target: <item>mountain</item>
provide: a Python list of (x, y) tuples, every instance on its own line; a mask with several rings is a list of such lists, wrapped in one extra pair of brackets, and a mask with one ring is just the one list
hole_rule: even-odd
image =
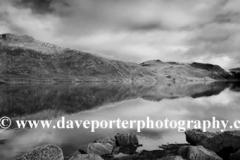
[(107, 59), (93, 54), (69, 48), (65, 48), (52, 44), (39, 41), (30, 36), (11, 34), (9, 33), (0, 35), (0, 83), (45, 83), (68, 82), (97, 81), (104, 82), (145, 82), (168, 81), (195, 81), (218, 80), (227, 80), (235, 78), (236, 80), (235, 71), (232, 73), (226, 71), (219, 66), (210, 64), (197, 63), (195, 62), (190, 64), (174, 62), (164, 62), (160, 60), (152, 60), (144, 62), (140, 64)]
[(240, 80), (240, 68), (232, 68), (234, 69), (230, 69), (231, 74), (233, 75), (234, 79), (236, 79)]
[(39, 82), (80, 81), (155, 81), (155, 75), (152, 71), (137, 64), (133, 63), (107, 59), (99, 56), (73, 49), (65, 48), (48, 43), (41, 42), (29, 36), (23, 36), (12, 34), (2, 34), (0, 37), (0, 81), (8, 83), (31, 82)]
[(209, 76), (214, 79), (229, 79), (231, 78), (231, 74), (219, 66), (217, 65), (210, 64), (206, 64), (194, 62), (195, 63), (190, 64), (192, 67), (201, 69), (206, 71), (209, 72)]
[(157, 72), (157, 73), (159, 77), (163, 77), (163, 79), (167, 80), (176, 81), (174, 80), (189, 81), (193, 81), (198, 80), (196, 81), (203, 80), (227, 80), (232, 78), (231, 74), (226, 71), (219, 66), (217, 65), (198, 63), (195, 62), (190, 64), (185, 63), (171, 62), (163, 62), (159, 60), (151, 60), (141, 63), (140, 65), (153, 71)]

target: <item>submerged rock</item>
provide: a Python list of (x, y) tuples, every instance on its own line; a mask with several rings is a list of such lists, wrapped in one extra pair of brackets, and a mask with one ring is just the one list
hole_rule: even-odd
[(214, 152), (210, 150), (206, 149), (202, 146), (184, 146), (179, 149), (179, 154), (184, 158), (188, 160), (222, 160), (222, 158), (220, 157)]
[(79, 151), (80, 153), (89, 154), (94, 154), (102, 156), (103, 155), (107, 155), (111, 154), (113, 150), (113, 146), (112, 145), (108, 143), (104, 144), (100, 143), (90, 143), (86, 145), (85, 145), (81, 147), (80, 147)]
[(58, 147), (54, 145), (46, 145), (44, 146), (43, 146), (36, 148), (33, 150), (16, 159), (17, 160), (64, 160), (63, 154), (62, 150)]
[(136, 134), (131, 134), (133, 133), (127, 134), (120, 134), (118, 133), (115, 137), (117, 145), (120, 146), (130, 146), (128, 145), (138, 146), (139, 144), (138, 138), (137, 138)]
[(99, 155), (91, 154), (80, 154), (75, 156), (74, 156), (69, 159), (70, 160), (103, 160)]

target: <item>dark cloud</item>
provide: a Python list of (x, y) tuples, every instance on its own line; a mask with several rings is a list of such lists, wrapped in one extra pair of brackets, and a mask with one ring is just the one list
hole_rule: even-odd
[(50, 12), (54, 11), (52, 10), (54, 9), (50, 8), (50, 5), (52, 1), (50, 0), (20, 0), (18, 1), (17, 1), (13, 4), (16, 5), (18, 7), (30, 8), (35, 13), (42, 13), (40, 14), (45, 13), (43, 14)]
[(20, 8), (24, 8), (31, 9), (33, 13), (38, 14), (53, 14), (57, 13), (60, 14), (60, 15), (64, 13), (58, 12), (64, 9), (62, 8), (67, 8), (71, 6), (66, 0), (19, 0), (17, 1), (13, 1), (13, 5)]
[(168, 30), (170, 29), (165, 26), (160, 24), (161, 23), (153, 22), (149, 22), (137, 24), (138, 23), (131, 23), (130, 21), (129, 26), (129, 30), (134, 31), (144, 31), (159, 30)]
[(217, 15), (214, 20), (216, 23), (229, 23), (233, 22), (232, 19), (231, 15), (232, 16), (231, 14), (219, 14), (221, 15)]

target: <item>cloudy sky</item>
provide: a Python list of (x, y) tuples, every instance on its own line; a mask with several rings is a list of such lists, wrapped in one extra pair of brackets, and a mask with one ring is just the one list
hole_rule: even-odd
[(240, 0), (0, 0), (0, 33), (4, 33), (8, 32), (13, 33), (30, 35), (39, 40), (86, 51), (90, 51), (109, 58), (140, 63), (141, 62), (152, 59), (159, 59), (165, 61), (171, 61), (190, 62), (194, 61), (218, 64), (225, 68), (240, 67)]

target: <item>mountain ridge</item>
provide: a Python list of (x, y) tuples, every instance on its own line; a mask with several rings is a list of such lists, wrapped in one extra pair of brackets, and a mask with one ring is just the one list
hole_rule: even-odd
[(50, 81), (48, 82), (57, 81), (120, 81), (132, 81), (133, 78), (136, 81), (155, 81), (154, 73), (147, 69), (143, 68), (139, 65), (134, 63), (115, 60), (111, 60), (85, 52), (68, 48), (64, 48), (51, 44), (38, 41), (28, 36), (21, 36), (10, 34), (4, 34), (0, 36), (0, 74), (2, 81), (8, 82), (8, 83), (28, 80), (32, 82), (40, 81)]
[(230, 69), (231, 74), (233, 75), (234, 79), (240, 80), (240, 68), (232, 68), (234, 69)]
[(146, 82), (169, 81), (185, 81), (192, 80), (190, 81), (201, 80), (226, 80), (231, 79), (231, 74), (227, 72), (219, 66), (210, 64), (195, 63), (187, 64), (175, 62), (164, 62), (160, 60), (152, 60), (144, 62), (140, 64), (129, 62), (125, 62), (117, 60), (113, 60), (89, 53), (74, 49), (63, 47), (49, 43), (39, 41), (28, 35), (19, 35), (9, 33), (0, 35), (0, 82), (5, 83), (41, 83), (70, 82), (95, 81), (108, 82)]
[(139, 64), (141, 65), (152, 70), (155, 70), (158, 74), (167, 79), (174, 80), (180, 79), (183, 80), (188, 81), (188, 80), (192, 81), (197, 80), (202, 80), (206, 81), (207, 80), (228, 80), (232, 79), (232, 76), (230, 72), (228, 72), (222, 68), (220, 66), (206, 63), (197, 63), (199, 62), (188, 63), (168, 62), (164, 62), (160, 60), (150, 60)]

